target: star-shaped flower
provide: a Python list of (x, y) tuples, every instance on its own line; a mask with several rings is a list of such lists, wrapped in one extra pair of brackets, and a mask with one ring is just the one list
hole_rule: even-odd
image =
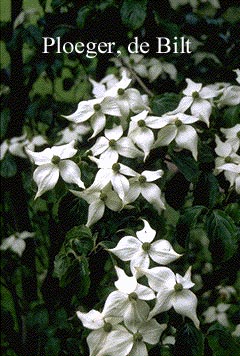
[(140, 269), (142, 273), (144, 273), (148, 279), (149, 286), (157, 292), (156, 303), (152, 311), (150, 312), (149, 317), (150, 318), (161, 312), (167, 311), (173, 307), (176, 312), (191, 319), (194, 323), (197, 328), (199, 327), (199, 321), (196, 314), (197, 302), (197, 298), (194, 293), (188, 290), (195, 285), (191, 280), (191, 266), (187, 271), (183, 277), (178, 274), (175, 275), (172, 270), (166, 267), (155, 267), (149, 270), (145, 269)]
[(155, 148), (161, 146), (166, 146), (170, 144), (174, 140), (179, 148), (190, 150), (195, 160), (197, 160), (198, 150), (197, 148), (198, 144), (198, 136), (196, 131), (190, 124), (197, 122), (198, 118), (194, 116), (188, 115), (181, 113), (171, 115), (164, 115), (159, 123), (160, 128), (157, 139), (153, 146)]
[(132, 141), (129, 137), (122, 137), (123, 133), (123, 129), (122, 126), (115, 126), (111, 129), (105, 129), (105, 136), (99, 137), (94, 145), (90, 149), (94, 157), (95, 156), (101, 155), (100, 158), (108, 161), (114, 162), (118, 161), (119, 155), (124, 157), (133, 158), (140, 157), (143, 155), (141, 151), (136, 148)]
[(26, 231), (20, 232), (22, 233), (17, 232), (4, 239), (0, 247), (0, 249), (4, 251), (8, 249), (9, 249), (16, 253), (21, 257), (26, 247), (26, 244), (25, 239), (33, 237), (36, 234)]
[(214, 97), (218, 96), (219, 92), (218, 90), (214, 90), (211, 86), (202, 87), (204, 86), (200, 83), (194, 83), (191, 79), (187, 78), (186, 80), (187, 84), (187, 88), (183, 92), (184, 96), (181, 100), (178, 106), (175, 110), (168, 113), (169, 114), (174, 114), (183, 113), (190, 108), (191, 114), (207, 124), (209, 127), (209, 118), (211, 114), (213, 104), (209, 101)]
[(86, 225), (88, 227), (92, 225), (102, 218), (105, 211), (105, 207), (107, 207), (111, 210), (115, 211), (119, 211), (123, 208), (123, 203), (116, 192), (111, 189), (111, 184), (107, 184), (103, 189), (96, 189), (92, 186), (88, 188), (81, 192), (79, 191), (70, 190), (73, 194), (85, 200), (89, 205), (88, 215), (88, 219)]
[(157, 263), (163, 265), (169, 264), (181, 256), (181, 255), (175, 252), (172, 247), (170, 243), (166, 240), (161, 239), (154, 242), (153, 241), (156, 235), (156, 231), (151, 228), (149, 224), (146, 220), (142, 219), (144, 223), (144, 228), (141, 230), (136, 232), (137, 238), (132, 236), (126, 236), (121, 239), (115, 248), (108, 250), (117, 256), (124, 261), (130, 261), (130, 266), (132, 274), (136, 274), (136, 270), (135, 267), (148, 268), (150, 264), (150, 258)]
[(69, 144), (57, 146), (53, 146), (52, 148), (47, 148), (40, 152), (34, 152), (27, 148), (26, 147), (26, 151), (29, 156), (34, 163), (39, 166), (33, 173), (33, 178), (37, 185), (38, 189), (35, 199), (40, 196), (47, 191), (54, 188), (58, 180), (60, 175), (65, 182), (77, 184), (81, 188), (85, 188), (84, 184), (81, 179), (81, 173), (79, 168), (76, 163), (68, 159), (72, 157), (77, 153), (77, 149), (74, 148), (75, 141), (71, 141)]

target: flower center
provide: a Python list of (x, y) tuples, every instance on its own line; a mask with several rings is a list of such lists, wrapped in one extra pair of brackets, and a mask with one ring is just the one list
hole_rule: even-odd
[(72, 131), (74, 131), (75, 127), (74, 128), (74, 124), (70, 124), (69, 126), (69, 130)]
[(119, 88), (117, 93), (119, 94), (117, 95), (121, 95), (120, 96), (124, 94), (125, 91), (123, 90), (125, 89)]
[(130, 301), (136, 301), (138, 299), (138, 295), (134, 292), (130, 293), (128, 297)]
[(183, 124), (181, 120), (177, 119), (176, 118), (175, 123), (176, 127), (179, 127)]
[(195, 99), (199, 98), (199, 93), (196, 91), (195, 90), (192, 94), (192, 97)]
[(93, 107), (95, 111), (100, 111), (101, 109), (101, 105), (99, 104), (95, 104)]
[(109, 139), (109, 147), (110, 147), (114, 148), (116, 145), (116, 140), (115, 139), (111, 139), (110, 141)]
[(232, 158), (230, 156), (226, 156), (228, 157), (225, 157), (225, 162), (227, 163), (231, 163), (232, 162)]
[(61, 160), (59, 156), (55, 155), (54, 155), (51, 160), (52, 163), (57, 165), (60, 161)]
[(148, 252), (150, 250), (151, 244), (148, 242), (144, 242), (142, 245), (142, 249), (146, 252)]
[(238, 131), (237, 136), (240, 140), (240, 131)]
[(112, 166), (112, 170), (115, 172), (119, 172), (120, 168), (120, 164), (118, 163), (114, 163)]
[(174, 287), (174, 290), (177, 292), (179, 292), (183, 290), (183, 285), (180, 283), (176, 283)]
[(110, 332), (112, 329), (112, 324), (108, 322), (105, 322), (104, 327), (103, 328), (105, 332)]
[(146, 125), (145, 121), (143, 120), (139, 120), (138, 122), (138, 126), (141, 127), (145, 127)]
[(133, 337), (134, 342), (139, 342), (143, 340), (143, 337), (141, 333), (138, 332), (134, 334)]
[(146, 181), (146, 177), (142, 175), (140, 175), (138, 179), (139, 182), (141, 183), (145, 183)]
[(100, 198), (103, 202), (104, 201), (107, 199), (107, 194), (102, 192), (100, 194)]

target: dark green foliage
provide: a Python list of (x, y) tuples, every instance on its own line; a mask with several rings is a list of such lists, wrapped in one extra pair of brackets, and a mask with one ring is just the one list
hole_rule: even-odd
[(176, 337), (176, 342), (174, 346), (174, 351), (173, 355), (176, 356), (184, 355), (185, 356), (204, 356), (204, 338), (203, 333), (199, 330), (191, 323), (185, 323), (178, 331)]

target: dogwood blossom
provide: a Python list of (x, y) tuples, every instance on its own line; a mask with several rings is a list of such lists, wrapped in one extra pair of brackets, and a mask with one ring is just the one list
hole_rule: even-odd
[(84, 184), (81, 179), (81, 173), (79, 168), (76, 163), (68, 159), (74, 156), (78, 152), (74, 147), (75, 141), (72, 141), (66, 145), (54, 146), (51, 148), (47, 148), (40, 152), (34, 152), (27, 148), (26, 149), (27, 153), (31, 159), (38, 167), (33, 174), (33, 178), (38, 187), (38, 190), (35, 199), (40, 196), (47, 191), (54, 188), (58, 180), (60, 175), (65, 182), (77, 184), (81, 188), (85, 188)]
[(114, 98), (108, 97), (104, 98), (98, 98), (80, 102), (77, 109), (72, 115), (62, 116), (76, 124), (85, 122), (89, 120), (93, 131), (91, 138), (95, 137), (95, 136), (105, 128), (106, 122), (106, 115), (110, 115), (119, 117), (121, 114), (120, 110)]
[[(225, 177), (230, 183), (230, 187), (235, 186), (235, 189), (238, 194), (240, 194), (240, 162), (238, 163), (237, 164), (231, 163), (227, 163), (220, 166), (218, 166), (218, 170), (221, 171), (223, 170), (224, 172)], [(238, 160), (240, 161), (240, 159)]]
[(100, 158), (107, 161), (114, 162), (118, 161), (119, 155), (130, 158), (142, 157), (142, 152), (136, 148), (132, 141), (130, 137), (122, 137), (123, 133), (123, 128), (119, 125), (120, 126), (115, 125), (112, 129), (104, 129), (105, 136), (102, 136), (97, 139), (95, 144), (90, 149), (94, 157), (95, 156), (101, 155)]
[(146, 220), (142, 219), (144, 223), (144, 228), (136, 233), (137, 238), (132, 236), (126, 236), (121, 239), (115, 248), (109, 249), (108, 251), (112, 252), (122, 260), (125, 261), (130, 261), (130, 266), (132, 274), (136, 274), (136, 270), (135, 267), (149, 268), (150, 262), (150, 258), (157, 263), (163, 265), (169, 264), (181, 256), (181, 255), (175, 252), (172, 247), (170, 243), (166, 240), (161, 239), (154, 242), (153, 241), (156, 235), (156, 231), (151, 228), (149, 224)]
[(89, 124), (85, 122), (83, 123), (77, 124), (71, 123), (69, 126), (58, 132), (58, 136), (60, 136), (60, 140), (56, 143), (59, 145), (68, 143), (74, 140), (77, 141), (82, 142), (83, 140), (83, 136), (87, 135), (91, 130), (91, 128)]
[(123, 318), (121, 317), (113, 317), (106, 314), (105, 310), (104, 308), (101, 314), (99, 311), (93, 309), (87, 313), (79, 312), (78, 310), (76, 314), (86, 328), (93, 330), (87, 337), (87, 342), (89, 347), (90, 355), (91, 356), (99, 355), (111, 333), (117, 330), (125, 331), (125, 328), (119, 324)]
[(184, 277), (178, 274), (175, 275), (173, 271), (166, 267), (155, 267), (151, 269), (140, 269), (140, 271), (146, 275), (150, 287), (157, 292), (156, 303), (154, 307), (149, 314), (149, 318), (150, 318), (161, 312), (168, 311), (172, 306), (176, 312), (191, 319), (194, 323), (197, 328), (199, 327), (199, 321), (196, 314), (197, 302), (197, 298), (194, 293), (188, 290), (195, 285), (191, 280), (191, 266), (185, 273)]
[(203, 87), (202, 83), (194, 83), (191, 79), (187, 78), (186, 80), (187, 84), (187, 88), (183, 90), (184, 96), (181, 100), (178, 106), (175, 110), (167, 113), (171, 115), (180, 113), (184, 113), (189, 107), (192, 115), (200, 120), (204, 122), (209, 126), (209, 118), (211, 114), (212, 110), (212, 104), (210, 100), (215, 97), (219, 94), (218, 90), (214, 90), (214, 88), (207, 86)]
[(128, 327), (137, 322), (145, 321), (150, 309), (145, 300), (152, 300), (155, 298), (155, 294), (152, 289), (146, 286), (139, 284), (135, 276), (128, 277), (125, 272), (120, 267), (115, 267), (119, 279), (115, 282), (115, 286), (117, 290), (110, 293), (106, 301), (105, 306), (105, 312), (109, 315), (119, 316), (119, 315), (123, 316), (124, 322)]
[(184, 114), (179, 112), (178, 114), (164, 115), (162, 118), (161, 123), (159, 123), (160, 128), (157, 139), (153, 146), (155, 148), (161, 146), (166, 146), (170, 144), (174, 140), (179, 148), (190, 150), (195, 160), (197, 160), (198, 150), (197, 145), (198, 147), (198, 136), (196, 131), (190, 124), (194, 123), (198, 121), (197, 117)]
[(162, 170), (153, 171), (149, 171), (145, 170), (140, 174), (136, 173), (135, 177), (129, 179), (129, 183), (130, 185), (129, 190), (125, 197), (124, 204), (128, 204), (135, 201), (140, 194), (158, 211), (159, 215), (165, 207), (160, 188), (156, 184), (152, 182), (162, 177), (163, 173)]
[(220, 303), (215, 307), (216, 306), (209, 306), (207, 310), (203, 312), (203, 315), (205, 319), (205, 323), (211, 323), (215, 321), (217, 321), (222, 325), (226, 327), (230, 326), (229, 325), (229, 323), (226, 312), (230, 307), (231, 306), (230, 304)]
[(237, 124), (231, 128), (222, 128), (220, 129), (224, 134), (227, 140), (226, 142), (230, 144), (233, 150), (234, 152), (235, 150), (236, 153), (240, 146), (240, 124)]
[(125, 196), (129, 189), (129, 182), (125, 175), (130, 176), (135, 176), (137, 173), (133, 170), (127, 166), (117, 162), (113, 162), (108, 160), (102, 159), (98, 159), (94, 157), (88, 157), (98, 165), (99, 170), (96, 175), (93, 184), (95, 188), (101, 189), (105, 187), (109, 182), (111, 182), (114, 190), (116, 191), (120, 198), (120, 199), (124, 200)]
[(123, 203), (116, 192), (111, 189), (111, 184), (107, 184), (103, 189), (94, 189), (94, 186), (88, 188), (81, 192), (79, 191), (70, 190), (73, 194), (85, 200), (89, 205), (88, 215), (88, 219), (86, 225), (88, 227), (92, 225), (102, 218), (104, 214), (106, 205), (110, 210), (116, 211), (120, 211), (123, 207)]
[(26, 231), (24, 231), (20, 233), (18, 232), (16, 232), (3, 240), (2, 245), (1, 243), (0, 250), (6, 251), (5, 250), (9, 249), (16, 253), (21, 257), (26, 247), (26, 244), (25, 239), (33, 237), (36, 234)]
[(151, 319), (151, 320), (140, 323), (135, 323), (127, 328), (129, 330), (118, 330), (111, 333), (105, 344), (103, 350), (99, 354), (99, 356), (109, 355), (110, 356), (116, 356), (114, 355), (123, 356), (129, 355), (134, 356), (148, 356), (148, 352), (147, 350), (146, 343), (152, 345), (156, 345), (159, 341), (162, 332), (166, 329), (167, 325), (165, 324), (159, 324), (155, 319)]

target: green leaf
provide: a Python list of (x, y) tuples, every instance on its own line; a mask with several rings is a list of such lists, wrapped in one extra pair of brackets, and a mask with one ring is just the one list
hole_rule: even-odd
[(198, 178), (199, 174), (198, 165), (197, 163), (191, 155), (188, 155), (182, 152), (177, 152), (173, 151), (171, 154), (171, 158), (173, 162), (178, 168), (188, 181), (192, 182), (196, 182)]
[(219, 123), (220, 127), (229, 128), (233, 127), (234, 126), (239, 123), (240, 111), (240, 105), (236, 105), (236, 106), (229, 107), (225, 109), (222, 120), (221, 119)]
[(121, 17), (123, 24), (132, 29), (133, 30), (140, 28), (143, 24), (145, 20), (147, 12), (147, 0), (138, 0), (140, 1), (134, 0), (124, 0), (122, 6), (120, 10)]
[(178, 331), (176, 336), (176, 340), (174, 350), (174, 355), (177, 356), (181, 355), (188, 356), (204, 356), (204, 337), (201, 331), (197, 329), (196, 328), (192, 323), (185, 323)]
[(59, 338), (53, 337), (46, 341), (45, 349), (46, 355), (57, 356), (58, 356), (61, 350), (61, 342)]
[(0, 129), (0, 136), (1, 140), (3, 139), (6, 134), (8, 126), (8, 125), (10, 118), (10, 110), (9, 108), (5, 108), (1, 111), (0, 126), (1, 124)]
[(230, 332), (224, 327), (217, 323), (209, 327), (207, 337), (208, 343), (212, 351), (213, 355), (214, 356), (234, 356), (239, 354), (240, 347), (240, 343), (236, 342), (238, 341), (232, 337)]
[(80, 29), (83, 29), (90, 14), (92, 10), (90, 7), (91, 6), (86, 5), (88, 6), (83, 6), (78, 12), (78, 14), (76, 20), (77, 24)]
[(209, 249), (212, 255), (212, 257), (215, 262), (217, 261), (220, 263), (229, 260), (234, 254), (237, 250), (237, 241), (239, 238), (238, 231), (232, 219), (224, 212), (220, 210), (214, 210), (211, 215), (207, 217), (206, 224), (207, 233), (210, 241), (209, 245)]
[(0, 166), (0, 173), (3, 178), (9, 178), (15, 176), (15, 175), (17, 172), (17, 166), (15, 161), (13, 157), (8, 153), (7, 153), (3, 161), (1, 161)]
[(210, 208), (213, 208), (217, 203), (220, 196), (219, 186), (217, 178), (210, 172), (202, 172), (195, 187), (194, 192), (194, 203), (198, 205), (199, 204), (205, 205), (206, 206)]
[(94, 241), (90, 228), (84, 225), (80, 225), (82, 226), (76, 226), (71, 229), (66, 235), (66, 246), (70, 246), (75, 251), (79, 254), (83, 254), (86, 255), (93, 249), (94, 245)]
[(166, 113), (166, 112), (174, 110), (178, 105), (180, 97), (178, 94), (172, 93), (163, 93), (165, 94), (158, 95), (153, 98), (151, 105), (152, 111), (154, 115), (160, 116)]
[(185, 209), (183, 215), (181, 215), (178, 221), (176, 228), (176, 234), (175, 236), (178, 242), (181, 246), (186, 247), (186, 242), (187, 244), (190, 234), (190, 230), (194, 228), (198, 222), (200, 218), (206, 210), (207, 209), (203, 206), (192, 206), (194, 207), (189, 207)]
[(240, 8), (235, 6), (231, 6), (233, 7), (230, 7), (225, 11), (223, 15), (222, 15), (225, 20), (233, 24), (240, 22)]

